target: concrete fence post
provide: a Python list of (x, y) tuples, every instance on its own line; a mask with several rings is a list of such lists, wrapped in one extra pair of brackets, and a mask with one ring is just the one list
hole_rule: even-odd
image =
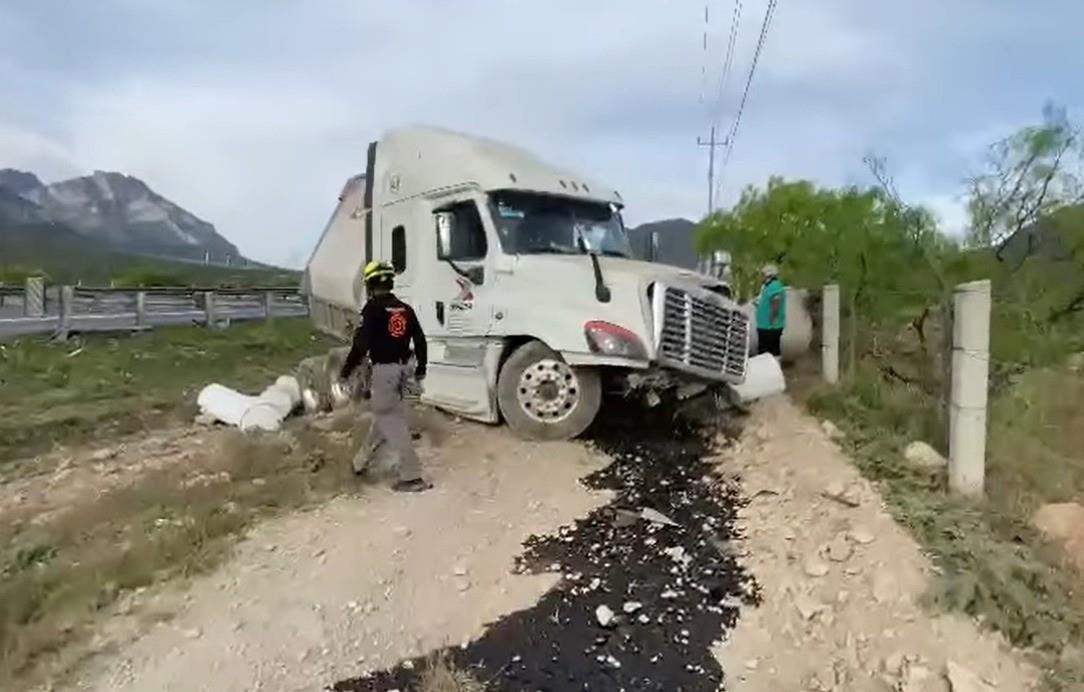
[(71, 327), (71, 319), (73, 310), (74, 296), (74, 287), (69, 285), (61, 286), (59, 297), (59, 303), (57, 337), (61, 340), (67, 340)]
[(273, 319), (274, 292), (268, 291), (263, 294), (263, 303), (264, 315), (267, 320)]
[(27, 317), (43, 317), (45, 313), (45, 289), (43, 277), (30, 277), (25, 280), (24, 293), (24, 315)]
[(991, 286), (988, 279), (959, 285), (955, 288), (953, 305), (953, 340), (951, 382), (951, 398), (949, 414), (949, 486), (954, 493), (971, 496), (981, 495), (984, 488), (985, 457), (987, 430), (986, 417), (988, 386), (991, 297)]
[(137, 291), (135, 295), (135, 320), (137, 328), (144, 328), (146, 325), (146, 291)]
[(215, 301), (215, 293), (212, 291), (207, 291), (204, 293), (205, 323), (208, 328), (214, 328), (217, 323), (217, 317)]
[(834, 284), (824, 286), (822, 296), (822, 337), (821, 341), (822, 361), (822, 374), (825, 381), (831, 384), (837, 383), (839, 378), (839, 347), (840, 325), (840, 295), (839, 286)]

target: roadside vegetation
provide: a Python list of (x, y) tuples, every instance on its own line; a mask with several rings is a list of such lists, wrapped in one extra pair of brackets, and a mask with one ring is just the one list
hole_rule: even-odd
[(201, 387), (213, 381), (241, 389), (260, 391), (283, 372), (292, 371), (304, 357), (326, 350), (328, 343), (314, 335), (307, 320), (285, 319), (262, 323), (239, 324), (221, 332), (200, 327), (162, 328), (131, 336), (88, 335), (66, 343), (55, 343), (35, 338), (0, 345), (0, 479), (20, 466), (33, 465), (33, 457), (58, 445), (108, 439), (191, 419), (195, 412), (195, 398)]
[[(359, 433), (353, 415), (326, 419), (319, 429), (295, 420), (281, 434), (245, 435), (231, 429), (194, 429), (180, 446), (175, 441), (149, 451), (163, 463), (141, 466), (143, 459), (126, 459), (143, 470), (116, 482), (97, 482), (75, 500), (61, 503), (14, 497), (6, 488), (0, 511), (0, 676), (20, 688), (60, 677), (78, 662), (102, 612), (127, 602), (132, 609), (143, 589), (173, 578), (191, 576), (211, 569), (226, 557), (233, 542), (260, 518), (317, 504), (351, 486), (348, 461)], [(124, 435), (191, 421), (196, 393), (211, 380), (251, 391), (261, 389), (281, 373), (293, 371), (301, 359), (327, 349), (304, 320), (283, 320), (264, 324), (243, 325), (219, 332), (198, 328), (164, 329), (133, 337), (96, 336), (80, 343), (56, 344), (34, 341), (0, 345), (0, 477), (14, 483), (36, 474), (65, 474), (71, 471), (41, 465), (32, 455), (63, 445), (53, 456), (76, 460), (71, 468), (97, 464), (106, 475), (126, 454), (93, 462), (93, 450), (124, 445)], [(97, 475), (88, 469), (80, 479)]]
[(349, 429), (354, 421), (346, 420), (341, 433), (329, 434), (296, 424), (281, 434), (248, 436), (236, 431), (220, 431), (184, 460), (138, 476), (132, 483), (111, 488), (100, 495), (41, 516), (31, 516), (16, 509), (6, 512), (0, 527), (0, 678), (25, 686), (64, 676), (83, 656), (82, 646), (102, 624), (97, 616), (130, 595), (136, 608), (142, 589), (177, 577), (186, 578), (208, 571), (226, 558), (234, 541), (259, 519), (317, 504), (341, 492), (352, 483), (348, 460), (354, 449)]
[[(764, 188), (749, 188), (733, 210), (704, 219), (697, 234), (701, 251), (726, 247), (733, 254), (735, 283), (743, 299), (756, 296), (759, 264), (768, 261), (779, 263), (786, 283), (811, 289), (811, 312), (818, 317), (818, 289), (828, 282), (841, 285), (842, 320), (841, 385), (804, 384), (795, 390), (813, 412), (836, 423), (847, 435), (841, 442), (866, 476), (879, 482), (891, 509), (932, 555), (941, 575), (929, 596), (931, 603), (972, 615), (1038, 657), (1053, 690), (1084, 684), (1084, 604), (1078, 591), (1083, 575), (1073, 572), (1030, 524), (1034, 511), (1049, 502), (1081, 501), (1084, 491), (1084, 265), (1084, 145), (1079, 131), (1058, 108), (1046, 108), (1041, 122), (994, 144), (965, 190), (971, 217), (966, 238), (949, 238), (939, 229), (934, 215), (901, 200), (884, 159), (867, 156), (872, 182), (868, 188), (824, 189), (804, 181), (771, 180)], [(925, 441), (947, 454), (947, 403), (952, 289), (957, 283), (990, 278), (993, 290), (986, 495), (982, 502), (965, 502), (947, 494), (945, 474), (912, 467), (902, 451), (913, 440)]]
[(485, 692), (486, 687), (468, 672), (457, 667), (454, 661), (443, 655), (435, 655), (426, 662), (426, 666), (421, 673), (417, 692)]
[(130, 255), (111, 250), (94, 241), (69, 231), (61, 231), (50, 225), (9, 225), (0, 220), (0, 284), (20, 286), (27, 276), (43, 276), (49, 284), (81, 284), (87, 286), (162, 286), (192, 285), (210, 287), (247, 287), (252, 286), (297, 287), (301, 278), (299, 272), (270, 266), (255, 266), (247, 268), (214, 266), (176, 260)]

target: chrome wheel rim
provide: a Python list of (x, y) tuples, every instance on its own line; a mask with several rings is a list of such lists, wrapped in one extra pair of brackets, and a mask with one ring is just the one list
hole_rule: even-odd
[(526, 368), (521, 375), (517, 387), (517, 400), (522, 410), (532, 419), (542, 423), (551, 424), (563, 421), (575, 410), (580, 400), (581, 393), (577, 377), (573, 371), (566, 363), (553, 359), (543, 359)]

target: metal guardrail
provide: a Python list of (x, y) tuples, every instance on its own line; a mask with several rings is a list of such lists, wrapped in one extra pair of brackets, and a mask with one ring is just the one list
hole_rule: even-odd
[(145, 330), (156, 326), (179, 325), (204, 325), (216, 328), (228, 326), (232, 321), (308, 316), (308, 303), (298, 289), (282, 288), (215, 288), (189, 287), (149, 288), (105, 288), (73, 286), (47, 288), (44, 309), (40, 315), (28, 315), (26, 293), (18, 294), (0, 286), (0, 339), (33, 334), (51, 334), (64, 339), (72, 332)]

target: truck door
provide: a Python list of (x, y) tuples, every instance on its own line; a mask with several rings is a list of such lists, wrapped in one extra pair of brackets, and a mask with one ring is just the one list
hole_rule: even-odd
[(484, 196), (472, 195), (434, 208), (429, 226), (432, 230), (427, 243), (423, 235), (421, 244), (426, 257), (422, 262), (432, 269), (426, 272), (424, 290), (417, 291), (416, 309), (426, 316), (421, 319), (429, 337), (430, 365), (423, 400), (433, 405), (454, 411), (466, 417), (491, 422), (498, 421), (495, 393), (495, 384), (501, 344), (499, 339), (490, 338), (493, 316), (493, 279), (491, 265), (491, 246), (496, 249), (483, 222)]

